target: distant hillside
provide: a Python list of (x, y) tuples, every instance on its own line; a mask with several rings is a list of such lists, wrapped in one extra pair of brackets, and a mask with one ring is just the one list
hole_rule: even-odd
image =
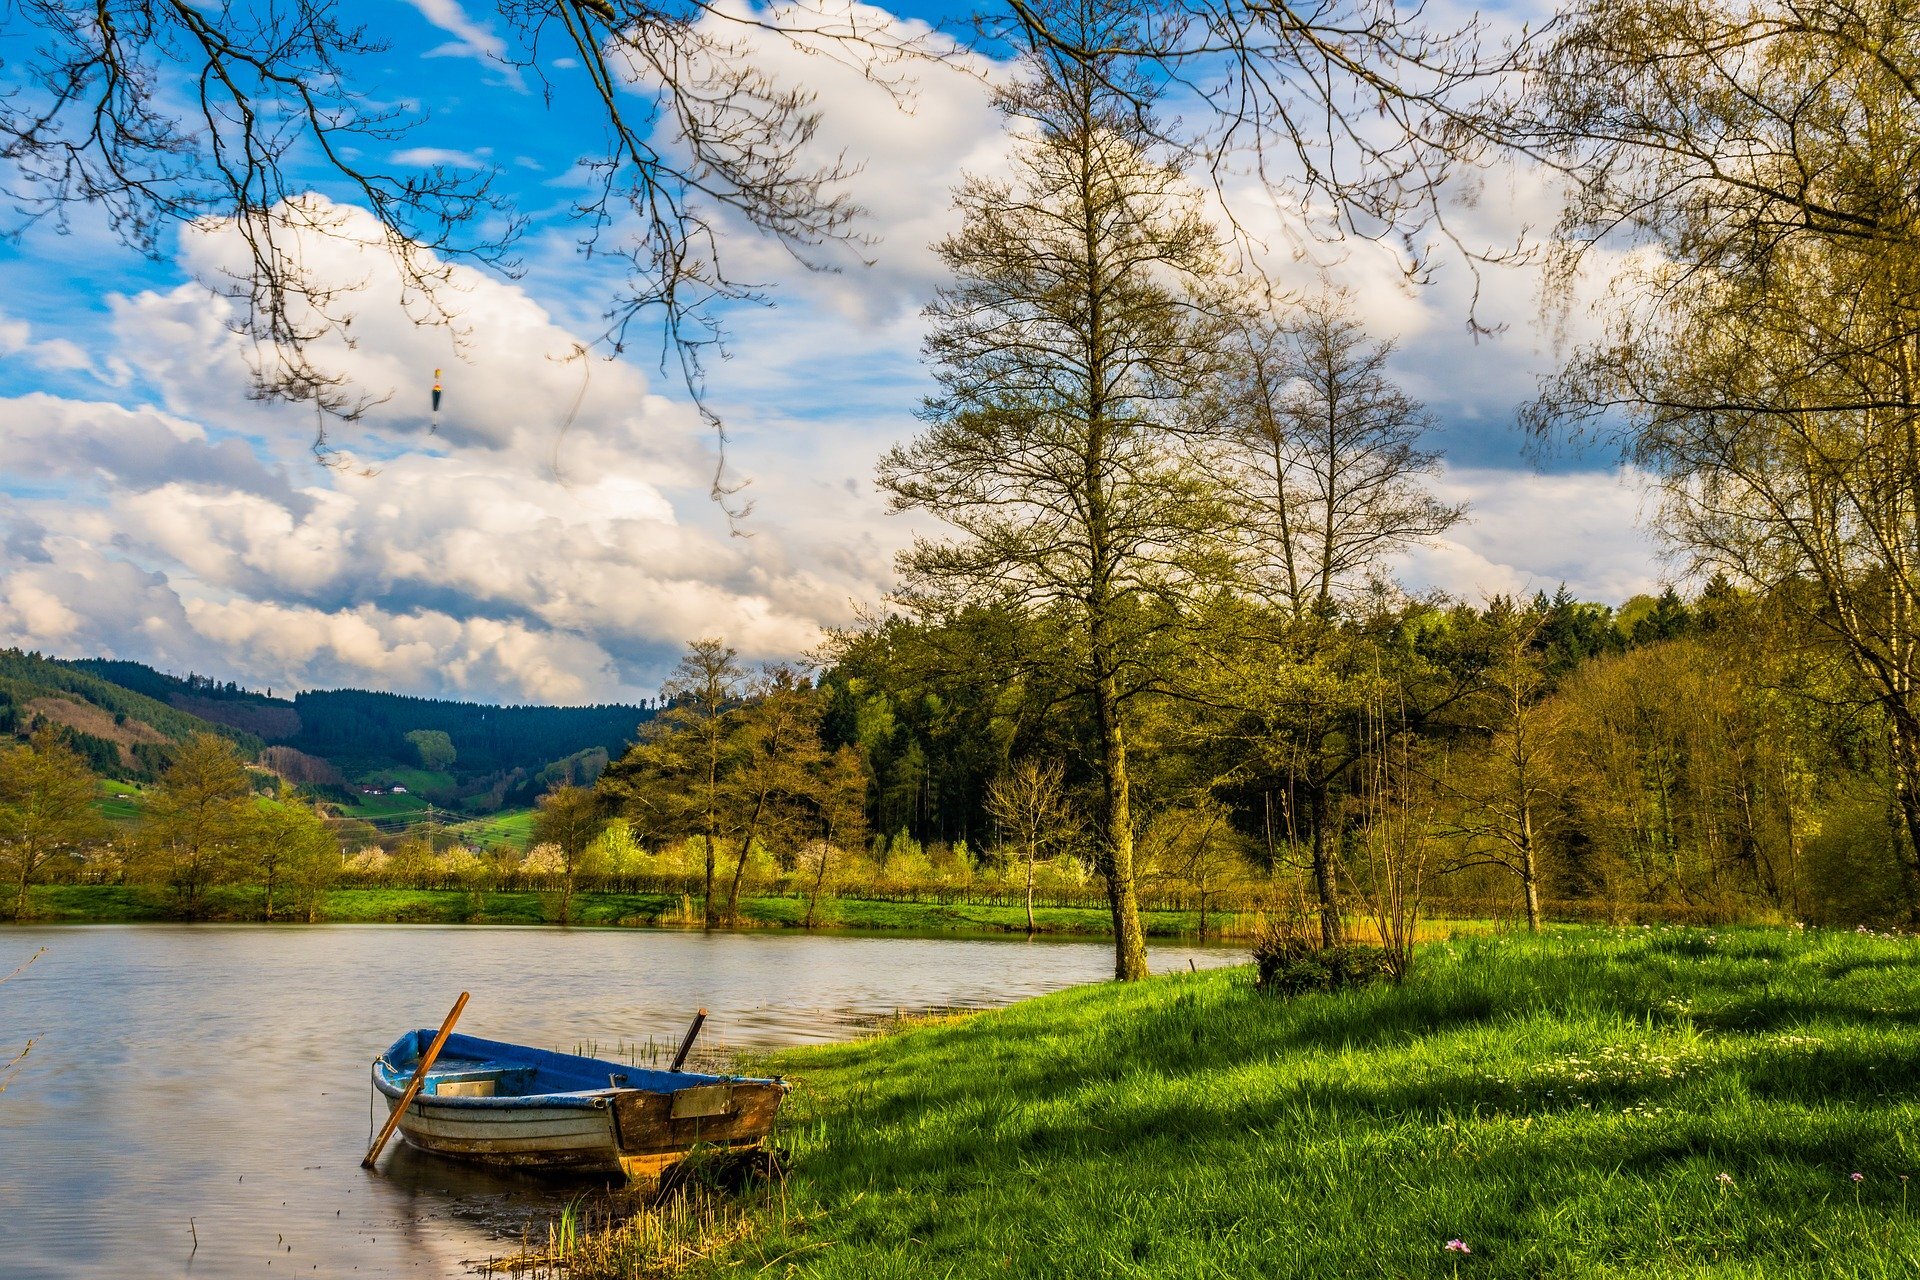
[(41, 719), (59, 725), (96, 771), (119, 779), (155, 777), (171, 759), (171, 746), (198, 732), (216, 732), (231, 739), (251, 757), (264, 746), (258, 736), (230, 726), (213, 723), (73, 664), (14, 649), (0, 650), (0, 733), (25, 734)]
[(89, 673), (212, 723), (223, 724), (268, 742), (288, 740), (300, 732), (300, 721), (293, 702), (244, 689), (231, 681), (224, 683), (193, 674), (181, 679), (138, 662), (105, 659), (77, 659), (65, 665)]
[[(136, 752), (144, 742), (152, 749), (214, 725), (289, 781), (355, 794), (347, 783), (405, 784), (412, 792), (477, 812), (527, 804), (551, 783), (569, 778), (586, 782), (630, 741), (654, 710), (622, 703), (583, 707), (502, 706), (419, 698), (362, 690), (304, 692), (288, 700), (194, 673), (180, 678), (136, 662), (92, 658), (60, 662), (31, 655), (32, 662), (71, 682), (86, 684), (97, 696), (85, 700), (109, 712), (80, 725), (85, 711), (62, 708), (53, 718)], [(453, 759), (433, 761), (425, 773), (420, 749), (408, 734), (445, 733)], [(142, 711), (117, 724), (111, 715), (134, 705)]]
[(500, 706), (416, 698), (369, 691), (343, 690), (302, 693), (293, 701), (302, 725), (288, 745), (348, 766), (354, 761), (375, 760), (415, 763), (419, 757), (404, 735), (419, 730), (446, 732), (456, 754), (451, 770), (462, 777), (521, 769), (534, 772), (551, 763), (597, 747), (616, 757), (654, 711), (633, 705), (611, 704), (583, 707)]

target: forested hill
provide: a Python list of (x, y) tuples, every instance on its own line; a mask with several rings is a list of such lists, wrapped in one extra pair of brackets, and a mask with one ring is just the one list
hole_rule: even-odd
[[(555, 772), (592, 774), (607, 757), (617, 757), (654, 709), (615, 703), (582, 707), (502, 706), (411, 697), (366, 690), (312, 691), (285, 698), (200, 674), (174, 676), (137, 662), (103, 659), (59, 660), (7, 650), (0, 654), (0, 731), (23, 732), (51, 706), (54, 720), (119, 745), (124, 759), (117, 768), (108, 768), (108, 745), (83, 743), (102, 771), (144, 777), (164, 762), (166, 744), (209, 728), (231, 737), (252, 755), (268, 744), (320, 759), (351, 778), (426, 765), (415, 735), (445, 733), (452, 755), (429, 765), (449, 794), (468, 791), (467, 780), (503, 776), (509, 788), (538, 785)], [(49, 696), (67, 700), (57, 707), (45, 701)]]
[(302, 693), (292, 701), (300, 722), (299, 732), (286, 740), (289, 746), (351, 766), (375, 759), (410, 760), (414, 752), (405, 735), (420, 730), (446, 732), (456, 753), (457, 768), (463, 773), (487, 773), (517, 768), (536, 770), (548, 763), (597, 747), (616, 757), (654, 711), (633, 705), (609, 704), (581, 707), (497, 706), (409, 697), (372, 691), (340, 690)]
[(280, 742), (298, 733), (299, 721), (292, 702), (243, 688), (235, 684), (192, 673), (183, 678), (170, 675), (138, 662), (104, 659), (76, 659), (63, 664), (96, 676), (209, 722), (226, 726), (268, 742)]
[(198, 732), (215, 732), (228, 737), (250, 755), (262, 749), (262, 738), (236, 727), (209, 721), (147, 692), (145, 688), (116, 681), (93, 669), (95, 664), (70, 663), (15, 649), (0, 649), (0, 735), (24, 735), (43, 722), (54, 724), (97, 772), (120, 778), (151, 777), (171, 759), (171, 746)]

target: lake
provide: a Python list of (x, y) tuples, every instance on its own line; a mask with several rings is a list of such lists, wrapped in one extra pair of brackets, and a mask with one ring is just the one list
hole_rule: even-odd
[[(624, 1059), (674, 1045), (697, 1007), (709, 1009), (703, 1053), (846, 1039), (899, 1012), (994, 1006), (1110, 975), (1109, 942), (495, 927), (134, 925), (0, 928), (0, 975), (45, 947), (38, 962), (0, 989), (0, 1064), (30, 1037), (36, 1043), (0, 1099), (0, 1272), (11, 1280), (76, 1280), (81, 1277), (461, 1276), (478, 1260), (516, 1252), (530, 1221), (535, 1233), (568, 1191), (518, 1176), (476, 1171), (410, 1150), (396, 1137), (375, 1173), (359, 1168), (375, 1118), (368, 1064), (404, 1030), (438, 1025), (460, 990), (473, 993), (459, 1030), (475, 1035)], [(1151, 952), (1154, 971), (1239, 962), (1240, 949), (1165, 945)]]

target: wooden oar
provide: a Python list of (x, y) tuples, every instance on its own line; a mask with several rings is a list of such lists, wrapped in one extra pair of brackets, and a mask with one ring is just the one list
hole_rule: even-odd
[(372, 1169), (384, 1145), (388, 1142), (404, 1114), (421, 1087), (428, 1072), (444, 1045), (469, 998), (469, 993), (462, 991), (421, 1060), (398, 1104), (393, 1110), (362, 1162), (362, 1168)]
[(707, 1009), (701, 1008), (697, 1012), (669, 1069), (672, 1073), (680, 1071), (707, 1017)]

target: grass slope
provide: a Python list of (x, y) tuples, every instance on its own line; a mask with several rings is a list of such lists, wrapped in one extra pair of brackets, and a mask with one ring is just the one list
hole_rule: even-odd
[(449, 828), (474, 845), (487, 848), (505, 844), (524, 850), (531, 844), (533, 826), (538, 810), (529, 808), (505, 811), (482, 819), (460, 822)]
[(1754, 930), (1712, 933), (1665, 928), (1461, 940), (1428, 948), (1407, 986), (1278, 1002), (1253, 992), (1246, 969), (1091, 987), (853, 1044), (785, 1052), (765, 1063), (795, 1080), (786, 1133), (797, 1158), (783, 1214), (715, 1266), (737, 1273), (854, 1278), (1123, 1276), (1908, 1277), (1920, 1272), (1920, 1224), (1905, 1181), (1920, 1166), (1920, 954), (1911, 940)]
[(342, 816), (372, 820), (426, 815), (431, 803), (423, 796), (411, 793), (404, 794), (362, 795), (355, 790), (352, 803), (333, 806)]
[(133, 825), (142, 817), (149, 789), (137, 782), (102, 779), (96, 783), (96, 810), (109, 822), (121, 826)]

